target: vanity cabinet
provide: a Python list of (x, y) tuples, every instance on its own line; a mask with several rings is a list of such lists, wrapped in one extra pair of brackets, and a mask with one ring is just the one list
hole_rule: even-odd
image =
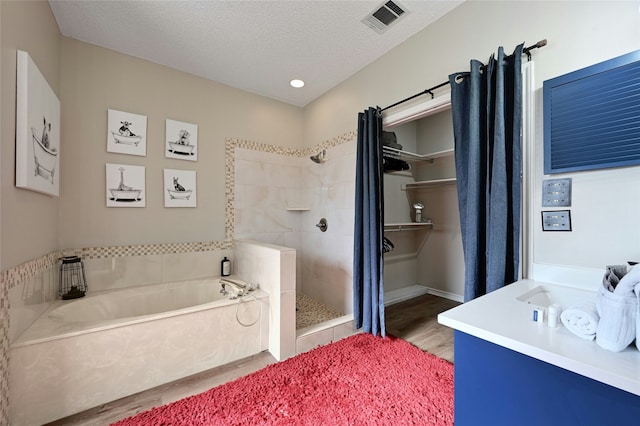
[(636, 425), (640, 422), (640, 396), (633, 394), (565, 369), (456, 330), (454, 339), (455, 413), (455, 424), (460, 426), (491, 425), (515, 425), (526, 426), (555, 425)]
[(596, 342), (577, 337), (562, 325), (550, 328), (547, 322), (533, 322), (532, 317), (532, 306), (518, 298), (541, 286), (548, 288), (551, 294), (566, 291), (562, 285), (531, 280), (521, 280), (460, 305), (438, 315), (438, 323), (454, 329), (455, 425), (516, 425), (520, 426), (559, 425), (640, 425), (640, 353), (633, 344), (621, 352), (612, 352), (599, 347)]

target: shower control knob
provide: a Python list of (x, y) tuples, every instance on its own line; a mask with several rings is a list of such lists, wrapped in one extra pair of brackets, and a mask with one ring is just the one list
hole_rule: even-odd
[(321, 232), (326, 232), (326, 231), (328, 227), (327, 221), (325, 218), (321, 218), (318, 224), (315, 226), (319, 228)]

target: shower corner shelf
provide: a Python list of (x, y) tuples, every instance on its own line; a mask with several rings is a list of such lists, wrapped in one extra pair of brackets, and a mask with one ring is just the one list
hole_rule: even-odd
[(284, 210), (289, 211), (310, 211), (310, 209), (309, 207), (301, 206), (289, 206)]
[(385, 146), (383, 146), (383, 151), (384, 155), (401, 160), (409, 162), (433, 162), (434, 160), (439, 158), (450, 157), (454, 155), (454, 149), (450, 149), (432, 153), (426, 154), (418, 154), (393, 148)]
[(433, 223), (428, 223), (424, 222), (420, 223), (414, 222), (408, 222), (404, 223), (390, 223), (384, 224), (384, 231), (394, 232), (403, 231), (411, 231), (422, 230), (433, 229)]

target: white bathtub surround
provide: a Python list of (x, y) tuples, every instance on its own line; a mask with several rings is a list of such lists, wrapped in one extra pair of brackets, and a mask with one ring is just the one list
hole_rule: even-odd
[(116, 257), (106, 257), (84, 260), (88, 286), (90, 291), (100, 291), (154, 284), (195, 279), (220, 275), (220, 261), (223, 257), (232, 255), (232, 249), (216, 249), (215, 250), (178, 253), (150, 254), (136, 256)]
[[(58, 301), (49, 309), (59, 318), (67, 318), (66, 323), (49, 318), (48, 312), (20, 337), (11, 350), (10, 359), (11, 425), (26, 425), (46, 423), (140, 391), (222, 365), (266, 350), (268, 346), (268, 298), (265, 292), (255, 292), (260, 302), (250, 299), (240, 301), (226, 299), (189, 307), (184, 306), (218, 294), (219, 283), (214, 279), (146, 287), (112, 292), (115, 297), (125, 297), (111, 302), (99, 300), (96, 306), (101, 313), (116, 314), (130, 297), (139, 297), (127, 306), (131, 309), (140, 309), (140, 300), (153, 300), (153, 290), (163, 292), (182, 309), (178, 311), (126, 318), (118, 324), (116, 320), (99, 317), (92, 324), (81, 320), (85, 315), (81, 312), (75, 314), (66, 311), (75, 304), (88, 308), (92, 298), (99, 299), (103, 295), (92, 295), (72, 301)], [(236, 318), (236, 314), (244, 324), (251, 324), (262, 313), (260, 320), (250, 327), (242, 326)], [(167, 301), (148, 306), (154, 310), (160, 305), (168, 310)], [(55, 338), (45, 333), (58, 334)], [(118, 315), (131, 315), (125, 311)]]
[(13, 342), (17, 337), (45, 311), (51, 303), (58, 299), (58, 281), (59, 265), (53, 265), (9, 289), (9, 313), (10, 317), (9, 326), (9, 342)]
[(137, 286), (162, 283), (162, 271), (163, 255), (158, 254), (154, 255), (147, 255), (124, 257), (108, 257), (83, 260), (85, 267), (85, 273), (87, 280), (89, 291), (104, 291)]
[(296, 354), (296, 318), (295, 314), (296, 296), (296, 253), (295, 249), (260, 242), (253, 240), (234, 240), (235, 273), (247, 282), (258, 283), (261, 289), (270, 295), (269, 323), (269, 350), (276, 360), (283, 360)]
[[(145, 254), (125, 256), (117, 255), (111, 256), (105, 255), (83, 258), (89, 293), (103, 291), (201, 278), (219, 275), (220, 259), (233, 253), (231, 249), (214, 249), (214, 250), (173, 253)], [(11, 325), (10, 332), (11, 343), (54, 302), (58, 299), (57, 293), (59, 262), (10, 288), (9, 296)], [(154, 251), (150, 247), (147, 251)]]

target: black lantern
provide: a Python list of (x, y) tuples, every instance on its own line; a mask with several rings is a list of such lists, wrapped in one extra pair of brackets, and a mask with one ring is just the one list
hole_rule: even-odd
[(62, 258), (62, 263), (60, 267), (59, 282), (59, 296), (64, 300), (79, 298), (84, 296), (87, 289), (84, 266), (79, 256), (66, 256)]

